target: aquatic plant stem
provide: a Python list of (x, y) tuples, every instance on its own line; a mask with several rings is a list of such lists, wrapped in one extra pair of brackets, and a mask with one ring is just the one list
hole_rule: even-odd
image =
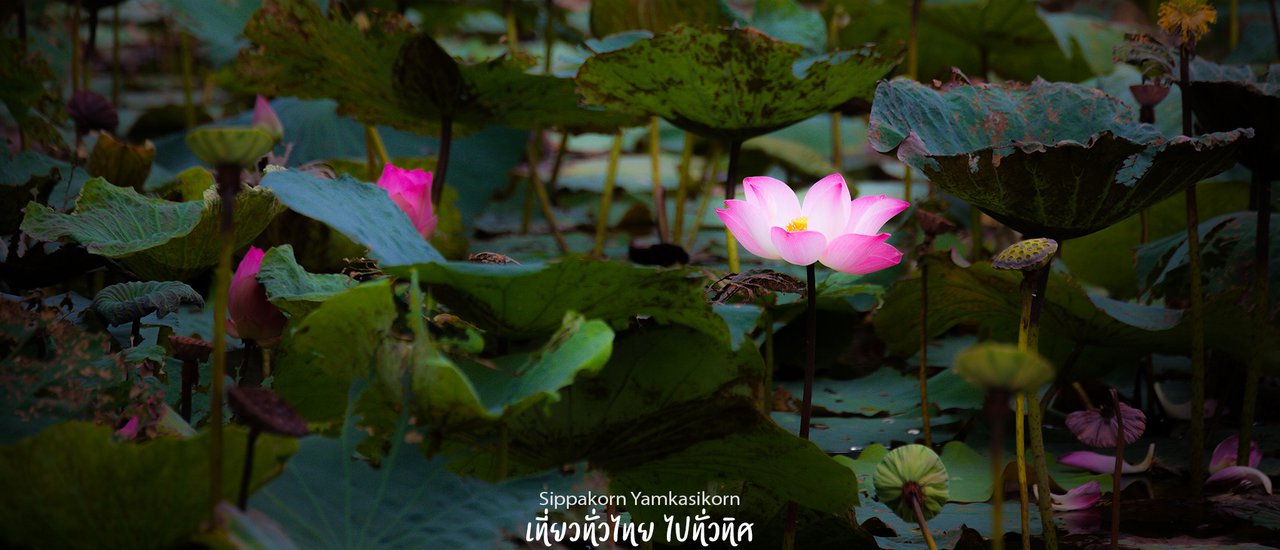
[[(924, 444), (932, 450), (932, 442), (930, 420), (930, 403), (928, 397), (927, 374), (928, 358), (928, 341), (929, 337), (928, 326), (928, 262), (920, 261), (921, 277), (921, 303), (919, 320), (920, 326), (920, 342), (918, 378), (922, 419), (922, 427)], [(926, 236), (926, 243), (932, 240), (931, 236)], [(926, 254), (928, 249), (926, 245)]]
[[(1027, 406), (1030, 441), (1035, 469), (1036, 483), (1045, 498), (1037, 498), (1037, 507), (1041, 517), (1043, 541), (1046, 549), (1054, 550), (1058, 548), (1056, 526), (1051, 502), (1048, 495), (1050, 484), (1043, 435), (1043, 411), (1037, 389), (1024, 393)], [(1019, 331), (1019, 348), (1028, 351), (1038, 351), (1039, 320), (1043, 307), (1049, 274), (1050, 265), (1046, 265), (1040, 269), (1024, 273), (1021, 289), (1023, 296), (1023, 308)]]
[(226, 371), (226, 323), (228, 304), (228, 296), (231, 277), (231, 259), (234, 243), (233, 211), (235, 198), (239, 191), (241, 167), (234, 165), (221, 165), (216, 168), (218, 189), (221, 205), (221, 247), (214, 289), (212, 372), (210, 388), (210, 411), (208, 419), (210, 434), (210, 510), (211, 518), (222, 497), (223, 419), (223, 399)]
[(994, 390), (987, 393), (985, 406), (986, 414), (990, 427), (989, 452), (991, 459), (992, 499), (992, 531), (990, 549), (995, 550), (1003, 550), (1003, 531), (1002, 512), (1004, 496), (1004, 488), (1003, 475), (1004, 466), (1002, 458), (1003, 444), (1003, 431), (1008, 399), (1007, 392), (1000, 390)]
[(199, 373), (198, 372), (198, 361), (188, 359), (182, 362), (179, 410), (179, 414), (188, 424), (191, 420), (192, 406), (192, 395), (194, 387), (198, 384)]
[[(812, 393), (815, 370), (816, 348), (817, 315), (816, 296), (816, 264), (809, 264), (806, 268), (807, 283), (806, 290), (806, 335), (805, 339), (806, 355), (799, 435), (802, 439), (809, 440), (812, 406)], [(793, 500), (789, 505), (784, 541), (789, 541), (793, 548), (798, 510), (798, 506)]]
[(1025, 550), (1030, 550), (1029, 494), (1026, 469), (1025, 434), (1026, 399), (1024, 394), (1017, 394), (1015, 398), (1015, 449), (1016, 457), (1015, 461), (1019, 493), (1020, 520), (1022, 547)]
[(119, 5), (113, 6), (112, 29), (111, 77), (111, 100), (113, 105), (119, 107), (122, 78), (120, 64), (120, 10)]
[[(1189, 293), (1189, 319), (1191, 327), (1192, 394), (1190, 468), (1192, 495), (1200, 496), (1205, 475), (1204, 454), (1205, 428), (1204, 416), (1205, 386), (1205, 363), (1201, 258), (1201, 249), (1198, 231), (1198, 210), (1195, 183), (1187, 187), (1185, 194), (1186, 218), (1190, 286)], [(1180, 86), (1182, 94), (1182, 118), (1184, 135), (1191, 137), (1193, 133), (1190, 94), (1189, 64), (1193, 55), (1192, 46), (1184, 44), (1180, 48)]]
[(675, 202), (675, 207), (672, 242), (677, 244), (682, 243), (685, 212), (685, 203), (688, 198), (688, 188), (691, 182), (690, 172), (694, 147), (694, 142), (692, 134), (684, 131), (682, 150), (680, 163), (677, 167), (678, 177), (678, 184)]
[(70, 30), (72, 46), (71, 59), (71, 88), (73, 93), (81, 90), (81, 75), (83, 62), (80, 35), (80, 22), (81, 0), (76, 0), (68, 5), (70, 12)]
[(719, 149), (713, 146), (710, 160), (704, 164), (701, 177), (698, 182), (700, 186), (700, 196), (685, 247), (686, 250), (692, 250), (696, 243), (697, 237), (701, 229), (701, 223), (709, 207), (714, 188), (714, 182), (711, 176), (718, 167), (721, 153)]
[(245, 458), (239, 488), (238, 506), (242, 511), (247, 509), (247, 501), (249, 493), (249, 485), (252, 474), (254, 451), (255, 445), (261, 431), (259, 427), (255, 426), (251, 426), (249, 431)]
[[(728, 168), (724, 192), (725, 200), (734, 200), (738, 178), (737, 169), (742, 145), (742, 141), (735, 140), (730, 143)], [(740, 271), (739, 259), (736, 240), (726, 226), (725, 230), (726, 240), (726, 247), (729, 271), (735, 273)]]
[(82, 80), (81, 88), (87, 90), (91, 89), (92, 73), (93, 66), (90, 58), (90, 54), (95, 53), (100, 11), (96, 6), (89, 9), (88, 24), (89, 35), (83, 51), (81, 76)]
[(558, 181), (568, 149), (568, 145), (569, 133), (566, 131), (561, 133), (551, 171), (549, 179), (546, 184), (547, 188), (550, 193), (555, 193), (558, 187)]
[(1123, 471), (1124, 459), (1125, 430), (1123, 421), (1120, 415), (1120, 401), (1115, 389), (1110, 390), (1112, 408), (1115, 413), (1116, 431), (1115, 458), (1113, 477), (1111, 523), (1111, 537), (1110, 546), (1111, 550), (1118, 550), (1120, 514), (1121, 490), (1122, 486), (1121, 479)]
[(1270, 230), (1271, 206), (1270, 180), (1262, 168), (1257, 168), (1252, 171), (1252, 186), (1255, 193), (1256, 218), (1255, 249), (1255, 276), (1253, 321), (1254, 329), (1252, 353), (1245, 380), (1237, 456), (1237, 465), (1247, 466), (1251, 450), (1252, 430), (1256, 414), (1258, 393), (1267, 340), (1265, 333), (1267, 318), (1270, 311), (1269, 294)]
[(660, 169), (660, 158), (661, 152), (659, 118), (652, 115), (649, 125), (649, 144), (651, 179), (651, 191), (653, 195), (653, 207), (655, 216), (657, 236), (660, 243), (665, 243), (669, 241), (668, 225), (664, 190), (662, 185)]
[[(913, 80), (918, 80), (919, 55), (918, 40), (919, 16), (922, 0), (912, 0), (910, 16), (910, 22), (908, 42), (908, 60), (907, 77)], [(913, 172), (912, 167), (904, 164), (903, 190), (904, 194), (903, 200), (912, 201)]]
[(184, 122), (187, 129), (194, 128), (197, 124), (197, 120), (193, 97), (193, 63), (193, 57), (189, 34), (181, 31), (179, 36), (180, 44), (180, 59), (182, 75)]
[(916, 519), (929, 550), (938, 550), (935, 542), (928, 527), (920, 500), (922, 499), (917, 495), (912, 497), (912, 505)]
[(765, 369), (763, 383), (764, 389), (761, 410), (766, 414), (770, 414), (773, 410), (773, 373), (775, 365), (774, 330), (774, 319), (768, 308), (764, 308), (762, 315), (765, 333), (764, 352)]
[(541, 135), (541, 129), (536, 129), (526, 144), (526, 153), (529, 166), (529, 183), (534, 189), (541, 210), (559, 250), (563, 254), (568, 254), (569, 250), (567, 243), (559, 230), (554, 212), (551, 206), (549, 195), (541, 179), (538, 166), (539, 162), (538, 142)]
[(595, 240), (591, 255), (597, 257), (603, 256), (605, 236), (609, 225), (610, 206), (616, 183), (616, 179), (622, 144), (622, 132), (614, 134), (601, 197), (600, 208), (597, 218)]
[(441, 121), (440, 150), (438, 156), (436, 171), (433, 175), (432, 196), (433, 207), (439, 207), (445, 186), (451, 146), (453, 121), (450, 116), (442, 116)]
[(1269, 10), (1270, 22), (1273, 34), (1273, 43), (1275, 47), (1277, 58), (1280, 58), (1280, 17), (1278, 17), (1277, 11), (1276, 0), (1269, 0), (1268, 4)]

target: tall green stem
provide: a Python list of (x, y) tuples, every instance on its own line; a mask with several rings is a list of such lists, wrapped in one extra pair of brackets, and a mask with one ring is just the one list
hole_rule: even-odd
[(1004, 485), (1003, 476), (1004, 464), (1002, 456), (1003, 448), (1003, 435), (1006, 410), (1009, 396), (1006, 391), (988, 391), (985, 406), (987, 419), (990, 425), (990, 432), (989, 452), (991, 459), (992, 499), (992, 535), (990, 549), (995, 550), (1003, 550), (1003, 521), (1002, 517), (1004, 496)]
[(111, 77), (111, 103), (119, 108), (120, 104), (120, 94), (122, 83), (122, 78), (120, 66), (120, 10), (119, 5), (113, 6), (112, 31)]
[(432, 199), (433, 206), (439, 207), (445, 186), (451, 148), (453, 120), (451, 116), (444, 116), (441, 121), (440, 147), (435, 174), (433, 174)]
[(1120, 402), (1116, 389), (1111, 389), (1110, 392), (1116, 427), (1115, 459), (1114, 463), (1111, 518), (1111, 537), (1110, 546), (1111, 550), (1118, 550), (1119, 534), (1121, 493), (1122, 486), (1121, 479), (1123, 471), (1124, 459), (1125, 431), (1123, 418), (1120, 412)]
[(938, 550), (936, 543), (932, 536), (927, 524), (923, 510), (920, 496), (916, 495), (912, 501), (913, 508), (917, 522), (925, 539), (928, 550)]
[(71, 70), (72, 92), (80, 91), (82, 82), (81, 77), (83, 61), (82, 56), (82, 49), (80, 39), (80, 24), (81, 0), (76, 0), (67, 7), (71, 12), (70, 23), (71, 21), (70, 30), (72, 46), (71, 59)]
[[(743, 142), (735, 140), (730, 143), (729, 162), (724, 192), (725, 200), (731, 200), (735, 198), (736, 187), (738, 183), (738, 164)], [(725, 232), (726, 238), (726, 247), (730, 272), (739, 272), (740, 268), (736, 240), (726, 226)]]
[(247, 502), (249, 494), (249, 486), (252, 475), (253, 461), (255, 445), (261, 431), (260, 427), (254, 426), (250, 428), (248, 436), (246, 451), (239, 488), (238, 507), (242, 511), (247, 509)]
[(591, 255), (598, 257), (603, 255), (605, 238), (609, 223), (610, 208), (615, 187), (618, 167), (622, 145), (622, 132), (614, 135), (601, 198), (599, 214), (597, 218), (595, 240)]
[(537, 128), (527, 142), (526, 149), (529, 166), (529, 181), (534, 190), (543, 214), (548, 224), (549, 229), (556, 243), (559, 250), (562, 254), (567, 254), (569, 250), (567, 243), (559, 230), (554, 212), (551, 206), (549, 195), (541, 179), (539, 168), (539, 151), (538, 142), (541, 135), (541, 130)]
[(210, 389), (210, 411), (208, 419), (210, 433), (210, 517), (223, 497), (222, 481), (223, 441), (223, 396), (225, 388), (226, 364), (226, 323), (228, 304), (228, 295), (231, 277), (231, 259), (234, 243), (233, 208), (240, 184), (240, 167), (235, 165), (222, 165), (217, 167), (217, 181), (221, 207), (220, 225), (221, 243), (219, 262), (215, 278), (214, 296), (212, 369)]
[(719, 165), (721, 153), (719, 149), (713, 146), (710, 159), (703, 167), (702, 175), (698, 182), (700, 186), (700, 194), (698, 203), (684, 249), (689, 250), (693, 249), (701, 229), (701, 223), (707, 212), (714, 189), (714, 182), (711, 175), (716, 173)]
[[(932, 448), (930, 417), (930, 405), (927, 386), (928, 346), (929, 333), (928, 328), (928, 263), (923, 257), (920, 263), (921, 277), (921, 303), (919, 320), (920, 326), (920, 341), (918, 377), (923, 428), (923, 437), (925, 446)], [(928, 253), (930, 237), (926, 237), (925, 253)]]
[[(1043, 412), (1037, 389), (1024, 393), (1027, 404), (1030, 440), (1035, 468), (1036, 482), (1041, 491), (1037, 502), (1042, 524), (1042, 536), (1046, 550), (1056, 550), (1058, 546), (1056, 526), (1049, 494), (1050, 483), (1042, 429), (1043, 425)], [(1038, 352), (1039, 321), (1045, 298), (1050, 267), (1047, 265), (1037, 270), (1025, 273), (1021, 288), (1023, 293), (1023, 311), (1019, 334), (1019, 348)]]
[(1252, 355), (1246, 375), (1237, 458), (1237, 465), (1247, 466), (1251, 448), (1253, 422), (1256, 414), (1258, 392), (1264, 359), (1267, 339), (1265, 335), (1267, 318), (1270, 311), (1269, 298), (1270, 226), (1271, 210), (1270, 181), (1263, 169), (1253, 169), (1253, 189), (1255, 194), (1256, 217), (1254, 310), (1253, 315), (1254, 331)]
[(675, 211), (672, 238), (672, 242), (677, 244), (682, 243), (685, 211), (685, 203), (688, 198), (689, 186), (691, 182), (690, 174), (694, 143), (692, 133), (685, 131), (683, 139), (683, 143), (680, 163), (677, 168), (678, 174), (678, 184), (675, 202)]
[[(806, 318), (806, 336), (805, 340), (806, 356), (799, 436), (805, 440), (809, 439), (812, 408), (812, 392), (815, 370), (817, 321), (816, 290), (816, 264), (809, 264), (806, 268), (807, 281), (806, 294), (807, 301)], [(789, 505), (785, 535), (787, 540), (794, 542), (794, 537), (798, 510), (798, 506), (793, 500)]]
[[(1196, 495), (1200, 494), (1205, 476), (1204, 457), (1205, 424), (1204, 420), (1205, 382), (1205, 364), (1201, 259), (1201, 249), (1198, 231), (1198, 212), (1195, 183), (1187, 187), (1185, 195), (1187, 240), (1188, 246), (1190, 285), (1190, 305), (1192, 377), (1191, 443), (1190, 458), (1192, 492)], [(1191, 93), (1189, 74), (1189, 64), (1193, 54), (1190, 44), (1180, 47), (1180, 86), (1182, 93), (1182, 111), (1183, 133), (1192, 137)]]
[(669, 241), (669, 237), (665, 197), (665, 191), (662, 185), (660, 167), (660, 157), (661, 151), (659, 118), (654, 116), (650, 118), (649, 129), (649, 148), (651, 164), (651, 174), (653, 201), (653, 205), (657, 227), (657, 235), (660, 242), (664, 243)]

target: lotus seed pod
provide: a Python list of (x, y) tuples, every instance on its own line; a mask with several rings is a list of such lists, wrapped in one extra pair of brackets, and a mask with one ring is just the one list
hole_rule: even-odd
[(1035, 271), (1048, 265), (1058, 250), (1058, 244), (1055, 240), (1047, 238), (1036, 238), (1020, 241), (1010, 246), (995, 256), (992, 260), (992, 266), (997, 269), (1008, 269), (1026, 271)]
[(205, 165), (216, 166), (231, 165), (245, 167), (252, 165), (271, 150), (275, 143), (275, 136), (261, 129), (255, 128), (225, 127), (204, 127), (195, 129), (187, 134), (186, 141), (189, 148)]
[(921, 500), (921, 509), (926, 520), (935, 517), (949, 498), (948, 475), (945, 465), (934, 451), (924, 445), (912, 444), (893, 449), (881, 460), (874, 473), (873, 481), (877, 498), (888, 506), (904, 521), (916, 521), (911, 496), (918, 495)]
[(1015, 345), (999, 343), (983, 343), (968, 348), (957, 354), (954, 364), (955, 372), (971, 384), (987, 390), (1006, 390), (1014, 393), (1031, 391), (1054, 379), (1054, 367), (1036, 352), (1019, 350)]

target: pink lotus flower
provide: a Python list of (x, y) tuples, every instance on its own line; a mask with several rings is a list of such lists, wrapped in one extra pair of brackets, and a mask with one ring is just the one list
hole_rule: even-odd
[[(1064, 495), (1050, 493), (1049, 496), (1051, 501), (1052, 509), (1056, 511), (1074, 511), (1083, 510), (1093, 507), (1102, 496), (1099, 481), (1090, 481), (1070, 490)], [(1033, 486), (1037, 499), (1040, 498), (1037, 486)]]
[(1269, 495), (1273, 492), (1271, 480), (1266, 474), (1252, 467), (1232, 465), (1219, 470), (1212, 474), (1206, 481), (1204, 487), (1206, 492), (1213, 494), (1218, 494), (1230, 492), (1248, 492), (1255, 488), (1261, 489), (1264, 493)]
[(388, 192), (393, 202), (408, 216), (423, 239), (429, 239), (436, 227), (438, 219), (434, 213), (431, 200), (432, 190), (432, 173), (421, 170), (404, 170), (388, 163), (378, 180), (377, 185)]
[(1067, 427), (1081, 442), (1094, 447), (1115, 447), (1120, 426), (1116, 416), (1123, 420), (1123, 430), (1126, 445), (1135, 441), (1145, 432), (1145, 414), (1140, 410), (1131, 407), (1124, 403), (1119, 403), (1119, 416), (1112, 406), (1104, 405), (1100, 408), (1071, 412), (1065, 422)]
[(228, 311), (227, 330), (234, 337), (253, 340), (263, 347), (273, 347), (280, 339), (286, 320), (281, 311), (268, 301), (265, 289), (256, 279), (264, 254), (264, 250), (252, 246), (239, 263), (230, 285)]
[[(1094, 473), (1114, 473), (1115, 456), (1102, 454), (1086, 451), (1078, 451), (1065, 454), (1057, 460), (1061, 464), (1081, 468)], [(1154, 459), (1154, 443), (1149, 446), (1147, 455), (1141, 463), (1135, 465), (1125, 462), (1122, 466), (1122, 474), (1142, 473), (1150, 469)]]
[(251, 123), (253, 127), (262, 129), (276, 136), (278, 139), (283, 137), (284, 129), (282, 124), (277, 115), (268, 102), (263, 96), (258, 95), (256, 99), (253, 113)]
[[(1236, 466), (1239, 441), (1238, 434), (1233, 434), (1217, 445), (1213, 452), (1209, 469), (1210, 473), (1215, 473), (1229, 467)], [(1250, 453), (1247, 466), (1255, 469), (1261, 461), (1262, 455), (1256, 441), (1250, 441)]]
[(882, 195), (851, 199), (850, 191), (842, 176), (833, 173), (813, 185), (806, 195), (802, 205), (793, 190), (784, 182), (768, 177), (750, 177), (743, 179), (746, 200), (725, 200), (725, 208), (715, 210), (736, 239), (751, 253), (767, 259), (782, 259), (792, 264), (808, 266), (818, 261), (836, 271), (854, 274), (865, 274), (890, 267), (900, 262), (902, 253), (885, 242), (891, 235), (879, 232), (884, 223), (908, 207), (909, 203)]

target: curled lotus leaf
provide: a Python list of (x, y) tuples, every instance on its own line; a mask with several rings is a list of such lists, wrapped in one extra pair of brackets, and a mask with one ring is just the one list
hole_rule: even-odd
[(276, 141), (276, 137), (270, 133), (259, 128), (223, 127), (201, 127), (193, 130), (186, 135), (186, 143), (193, 153), (204, 163), (211, 166), (230, 165), (244, 167), (252, 165), (271, 150)]
[(180, 305), (186, 303), (204, 306), (203, 297), (188, 285), (174, 281), (133, 281), (108, 286), (95, 295), (92, 304), (93, 309), (103, 316), (111, 325), (118, 325), (135, 321), (153, 312), (162, 317), (177, 310)]
[(1002, 251), (992, 259), (993, 268), (1027, 271), (1033, 271), (1048, 265), (1058, 250), (1058, 243), (1052, 239), (1044, 238), (1035, 238), (1017, 242)]
[(926, 520), (936, 516), (949, 499), (949, 478), (945, 464), (933, 450), (923, 445), (912, 444), (896, 448), (886, 454), (876, 467), (873, 479), (877, 498), (886, 504), (904, 521), (915, 521), (915, 516), (912, 498), (920, 498), (921, 510)]
[(1052, 380), (1055, 374), (1053, 366), (1036, 352), (1020, 350), (1016, 345), (997, 343), (982, 343), (968, 348), (958, 354), (955, 359), (955, 369), (957, 374), (972, 384), (987, 390), (1005, 390), (1013, 393), (1031, 391)]
[(1274, 167), (1274, 159), (1280, 156), (1280, 65), (1269, 65), (1267, 72), (1257, 72), (1248, 66), (1224, 66), (1196, 58), (1190, 65), (1190, 102), (1198, 124), (1207, 131), (1221, 132), (1237, 128), (1251, 127), (1256, 133), (1256, 138), (1245, 143), (1240, 150), (1240, 162), (1253, 170), (1270, 170), (1269, 177), (1273, 179), (1280, 176)]
[(886, 74), (896, 63), (867, 50), (841, 52), (804, 60), (802, 46), (776, 40), (755, 29), (743, 28), (705, 30), (681, 25), (668, 32), (636, 42), (627, 47), (593, 56), (582, 65), (577, 76), (578, 89), (587, 103), (642, 116), (658, 115), (680, 128), (704, 136), (740, 141), (794, 124), (856, 98), (869, 98), (875, 82)]
[(1088, 86), (1046, 82), (961, 85), (942, 92), (912, 81), (900, 79), (880, 84), (875, 93), (868, 134), (872, 146), (881, 153), (895, 151), (900, 160), (920, 170), (944, 190), (972, 204), (1012, 228), (1030, 236), (1044, 236), (1060, 240), (1086, 235), (1110, 226), (1195, 183), (1230, 168), (1236, 150), (1254, 131), (1246, 128), (1194, 137), (1164, 137), (1154, 125), (1138, 123), (1132, 109), (1120, 100)]

